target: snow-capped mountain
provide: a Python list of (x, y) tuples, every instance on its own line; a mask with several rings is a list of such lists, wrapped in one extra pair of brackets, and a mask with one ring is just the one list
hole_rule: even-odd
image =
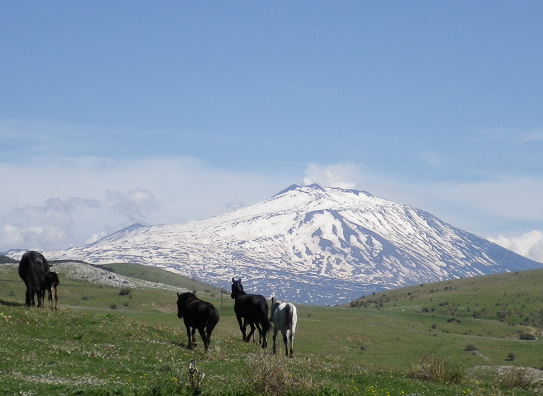
[(163, 268), (229, 289), (232, 277), (242, 277), (246, 291), (303, 303), (318, 304), (334, 304), (344, 302), (381, 290), (446, 279), (537, 268), (543, 268), (541, 264), (518, 255), (486, 240), (450, 225), (422, 210), (374, 197), (367, 192), (334, 188), (323, 188), (314, 184), (309, 186), (292, 186), (265, 201), (208, 219), (180, 224), (153, 226), (133, 225), (84, 247), (44, 253), (48, 259), (64, 259), (81, 260), (96, 264), (116, 262), (134, 262)]

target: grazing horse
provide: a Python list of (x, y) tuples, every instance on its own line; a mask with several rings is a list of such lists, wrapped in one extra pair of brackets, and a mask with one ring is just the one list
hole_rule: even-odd
[[(49, 305), (51, 309), (57, 309), (58, 295), (57, 288), (60, 282), (57, 273), (50, 271), (48, 275), (45, 278), (42, 287), (42, 293), (43, 297), (42, 298), (44, 302), (45, 298), (45, 292), (48, 291), (48, 297)], [(54, 300), (54, 306), (52, 305)]]
[(271, 317), (270, 319), (274, 326), (273, 343), (273, 353), (276, 353), (276, 339), (278, 331), (281, 331), (283, 337), (283, 341), (285, 345), (286, 353), (286, 357), (293, 357), (294, 350), (293, 349), (294, 337), (297, 321), (297, 310), (294, 304), (286, 302), (280, 302), (272, 298), (271, 313)]
[(24, 253), (19, 264), (18, 272), (20, 277), (24, 282), (26, 286), (25, 301), (25, 305), (30, 307), (35, 305), (34, 299), (34, 295), (36, 295), (38, 300), (38, 307), (44, 307), (44, 293), (42, 289), (45, 277), (49, 274), (49, 264), (42, 254), (34, 251), (29, 251)]
[[(271, 324), (268, 318), (268, 305), (265, 297), (261, 295), (248, 294), (244, 292), (243, 287), (241, 283), (241, 279), (236, 280), (232, 277), (232, 289), (231, 298), (235, 300), (234, 309), (243, 338), (243, 341), (249, 342), (254, 333), (255, 327), (259, 330), (260, 336), (261, 348), (267, 348), (267, 334), (271, 329)], [(248, 323), (251, 328), (250, 334), (246, 335), (246, 327)]]
[(195, 332), (197, 328), (203, 341), (205, 351), (207, 352), (210, 344), (211, 334), (213, 330), (219, 321), (219, 312), (211, 303), (200, 300), (193, 293), (187, 292), (181, 294), (177, 293), (178, 297), (177, 303), (178, 311), (178, 318), (183, 319), (187, 332), (189, 349), (196, 345), (195, 340)]

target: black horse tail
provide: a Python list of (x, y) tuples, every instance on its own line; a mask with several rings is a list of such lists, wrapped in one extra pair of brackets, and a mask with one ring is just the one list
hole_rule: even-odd
[(220, 318), (219, 312), (218, 311), (213, 305), (209, 305), (207, 309), (207, 322), (206, 327), (209, 333), (213, 330), (218, 323)]
[(262, 311), (261, 319), (263, 330), (266, 334), (267, 333), (272, 330), (272, 325), (268, 316), (268, 306), (266, 300), (263, 300), (263, 303), (261, 307)]

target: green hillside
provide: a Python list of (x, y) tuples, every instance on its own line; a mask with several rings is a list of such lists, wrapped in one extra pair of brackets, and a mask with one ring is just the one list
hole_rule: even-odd
[[(0, 268), (0, 361), (0, 394), (93, 394), (163, 394), (190, 393), (194, 391), (186, 377), (189, 361), (195, 358), (206, 376), (200, 390), (205, 394), (237, 394), (256, 389), (266, 393), (275, 393), (265, 386), (266, 376), (280, 376), (274, 380), (305, 394), (327, 391), (331, 394), (458, 394), (505, 395), (510, 389), (496, 386), (495, 368), (500, 366), (543, 367), (543, 346), (540, 340), (543, 301), (537, 286), (543, 284), (543, 270), (497, 275), (420, 285), (368, 296), (340, 307), (298, 306), (298, 326), (295, 341), (295, 358), (287, 360), (282, 354), (272, 358), (269, 350), (262, 351), (255, 345), (242, 343), (229, 293), (159, 269), (136, 265), (114, 264), (108, 266), (110, 270), (142, 279), (195, 290), (200, 298), (211, 302), (220, 310), (221, 319), (213, 335), (210, 352), (205, 354), (200, 346), (193, 351), (185, 349), (186, 335), (182, 321), (176, 317), (176, 292), (151, 289), (132, 289), (128, 291), (73, 280), (60, 273), (60, 309), (56, 311), (23, 308), (24, 285), (18, 277), (15, 265), (3, 264)], [(466, 380), (459, 384), (411, 381), (408, 374), (424, 352), (430, 352), (454, 365), (461, 365)], [(513, 388), (516, 395), (534, 394), (524, 390)], [(268, 370), (263, 378), (259, 370), (264, 368)]]

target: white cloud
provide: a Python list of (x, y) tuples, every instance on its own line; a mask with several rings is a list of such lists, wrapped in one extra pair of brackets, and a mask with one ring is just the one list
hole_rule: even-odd
[(487, 237), (488, 240), (514, 252), (518, 254), (536, 261), (543, 263), (543, 232), (534, 230), (517, 237), (510, 237), (510, 238), (500, 235), (496, 238), (491, 237)]
[(145, 220), (147, 214), (153, 211), (157, 211), (160, 205), (155, 199), (154, 195), (149, 191), (139, 188), (137, 188), (125, 193), (118, 191), (113, 192), (109, 190), (106, 191), (106, 199), (112, 212), (120, 214), (127, 218), (127, 220), (133, 223)]
[(190, 157), (150, 158), (135, 160), (114, 160), (95, 157), (40, 157), (18, 164), (0, 163), (0, 175), (5, 193), (0, 194), (0, 251), (16, 248), (29, 248), (39, 250), (50, 250), (84, 245), (136, 222), (143, 222), (147, 224), (170, 224), (205, 218), (220, 214), (246, 202), (252, 204), (270, 197), (296, 180), (296, 176), (231, 171), (212, 167), (200, 160)]
[(336, 187), (348, 189), (353, 189), (357, 188), (357, 183), (361, 183), (362, 177), (361, 166), (350, 163), (342, 163), (325, 165), (321, 165), (317, 163), (310, 163), (305, 170), (305, 176), (302, 182), (303, 185), (308, 185), (316, 183), (324, 187)]
[(534, 131), (527, 132), (523, 133), (520, 133), (519, 138), (522, 143), (526, 143), (536, 141), (542, 141), (543, 139), (543, 130), (536, 130)]
[(420, 158), (424, 161), (430, 166), (436, 168), (434, 167), (438, 167), (442, 165), (446, 162), (444, 158), (439, 154), (434, 152), (427, 151), (420, 154), (419, 155)]
[(11, 213), (4, 218), (5, 223), (0, 226), (0, 237), (3, 241), (4, 246), (10, 246), (14, 248), (27, 248), (38, 249), (45, 245), (58, 246), (62, 246), (70, 241), (70, 236), (75, 225), (73, 215), (79, 208), (96, 208), (100, 207), (100, 203), (96, 200), (73, 197), (66, 200), (58, 198), (48, 198), (43, 205), (33, 206), (15, 207)]
[(494, 129), (490, 130), (486, 130), (480, 131), (478, 135), (474, 140), (482, 139), (488, 141), (500, 141), (508, 143), (521, 144), (537, 141), (543, 140), (543, 130), (537, 129), (525, 131), (509, 129)]

